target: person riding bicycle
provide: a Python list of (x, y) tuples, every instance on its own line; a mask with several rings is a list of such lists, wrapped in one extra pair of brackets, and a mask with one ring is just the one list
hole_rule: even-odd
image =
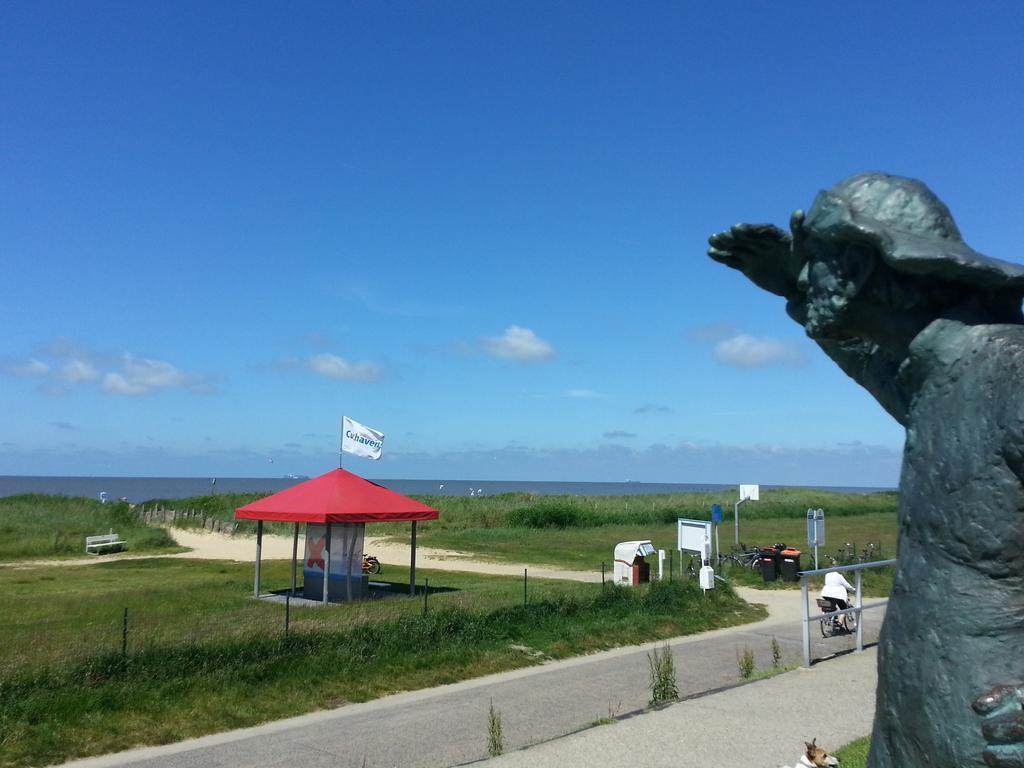
[(855, 587), (849, 583), (841, 573), (833, 571), (826, 574), (825, 578), (825, 582), (820, 594), (821, 598), (825, 599), (833, 604), (833, 610), (841, 610), (849, 608), (849, 602), (848, 591), (854, 591)]

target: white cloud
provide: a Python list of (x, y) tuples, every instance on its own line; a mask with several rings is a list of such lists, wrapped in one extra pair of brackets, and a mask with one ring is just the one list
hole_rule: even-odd
[(214, 388), (205, 375), (189, 372), (163, 360), (138, 357), (128, 352), (119, 356), (96, 352), (80, 343), (59, 339), (41, 347), (43, 360), (35, 358), (7, 365), (0, 364), (0, 373), (14, 376), (39, 378), (38, 392), (51, 396), (66, 396), (82, 385), (95, 384), (104, 392), (114, 395), (138, 395), (168, 389), (184, 389), (199, 393), (213, 392)]
[(336, 380), (369, 382), (379, 380), (384, 373), (380, 365), (367, 361), (351, 362), (337, 355), (329, 353), (320, 353), (307, 358), (291, 358), (279, 359), (273, 363), (274, 367), (280, 370), (291, 370), (298, 369)]
[(210, 391), (210, 387), (203, 377), (187, 372), (165, 361), (154, 359), (140, 358), (126, 352), (122, 357), (120, 372), (109, 372), (103, 376), (101, 387), (107, 394), (134, 396), (169, 389), (187, 389), (197, 392)]
[(322, 353), (313, 356), (304, 362), (304, 367), (316, 374), (330, 378), (347, 381), (360, 381), (365, 382), (374, 381), (380, 378), (382, 374), (381, 368), (378, 364), (367, 361), (350, 362), (339, 356), (329, 353)]
[(536, 362), (548, 359), (555, 355), (555, 351), (550, 343), (538, 337), (532, 330), (515, 325), (508, 327), (500, 337), (487, 337), (482, 341), (485, 352), (494, 357), (525, 362)]
[(756, 337), (743, 333), (739, 333), (717, 342), (712, 350), (716, 360), (725, 365), (748, 368), (763, 367), (779, 364), (793, 366), (806, 366), (807, 359), (802, 349), (792, 343), (769, 337)]
[(65, 381), (72, 384), (87, 381), (92, 381), (100, 377), (100, 372), (95, 366), (86, 361), (76, 359), (68, 362), (64, 365), (61, 371), (61, 378)]
[(595, 398), (601, 396), (596, 392), (589, 389), (570, 389), (566, 391), (566, 397), (580, 399), (586, 399)]
[(636, 414), (661, 413), (674, 413), (673, 409), (667, 406), (648, 403), (634, 409), (633, 413)]
[(19, 377), (38, 377), (47, 375), (50, 370), (50, 366), (37, 359), (33, 358), (21, 363), (15, 363), (3, 367), (2, 372), (8, 375)]
[(691, 329), (687, 334), (690, 340), (703, 344), (718, 342), (729, 337), (737, 335), (739, 331), (734, 325), (726, 323), (713, 323)]

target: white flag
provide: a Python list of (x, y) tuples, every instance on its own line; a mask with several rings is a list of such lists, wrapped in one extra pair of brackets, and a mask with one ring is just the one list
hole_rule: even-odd
[(381, 458), (384, 435), (383, 433), (363, 425), (344, 415), (342, 425), (342, 432), (341, 451), (370, 459), (377, 460)]

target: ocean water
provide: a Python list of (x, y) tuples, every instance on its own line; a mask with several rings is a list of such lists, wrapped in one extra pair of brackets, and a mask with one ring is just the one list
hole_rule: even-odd
[[(216, 493), (277, 492), (301, 482), (307, 478), (215, 478), (159, 477), (72, 477), (50, 476), (0, 476), (0, 497), (31, 493), (98, 498), (104, 492), (109, 500), (124, 498), (136, 503), (154, 499), (175, 499)], [(511, 492), (525, 492), (543, 495), (583, 495), (598, 496), (731, 491), (738, 486), (725, 484), (649, 483), (637, 482), (549, 482), (527, 481), (374, 479), (376, 483), (402, 494), (422, 496), (439, 495), (465, 496), (490, 495)], [(823, 490), (860, 493), (895, 490), (891, 488), (807, 486)], [(763, 488), (776, 487), (764, 484)]]

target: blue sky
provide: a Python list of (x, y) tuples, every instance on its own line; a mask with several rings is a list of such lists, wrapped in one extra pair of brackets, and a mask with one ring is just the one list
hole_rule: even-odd
[(5, 290), (0, 309), (0, 474), (266, 476), (319, 473), (335, 466), (342, 414), (386, 432), (383, 461), (346, 459), (346, 467), (370, 477), (895, 485), (903, 431), (786, 318), (782, 302), (705, 257), (707, 235), (740, 221), (785, 223), (818, 192), (854, 172), (882, 170), (923, 179), (949, 204), (969, 245), (989, 255), (1021, 262), (1023, 10), (1018, 2), (822, 3), (58, 3), (17, 2), (0, 5), (0, 236)]

